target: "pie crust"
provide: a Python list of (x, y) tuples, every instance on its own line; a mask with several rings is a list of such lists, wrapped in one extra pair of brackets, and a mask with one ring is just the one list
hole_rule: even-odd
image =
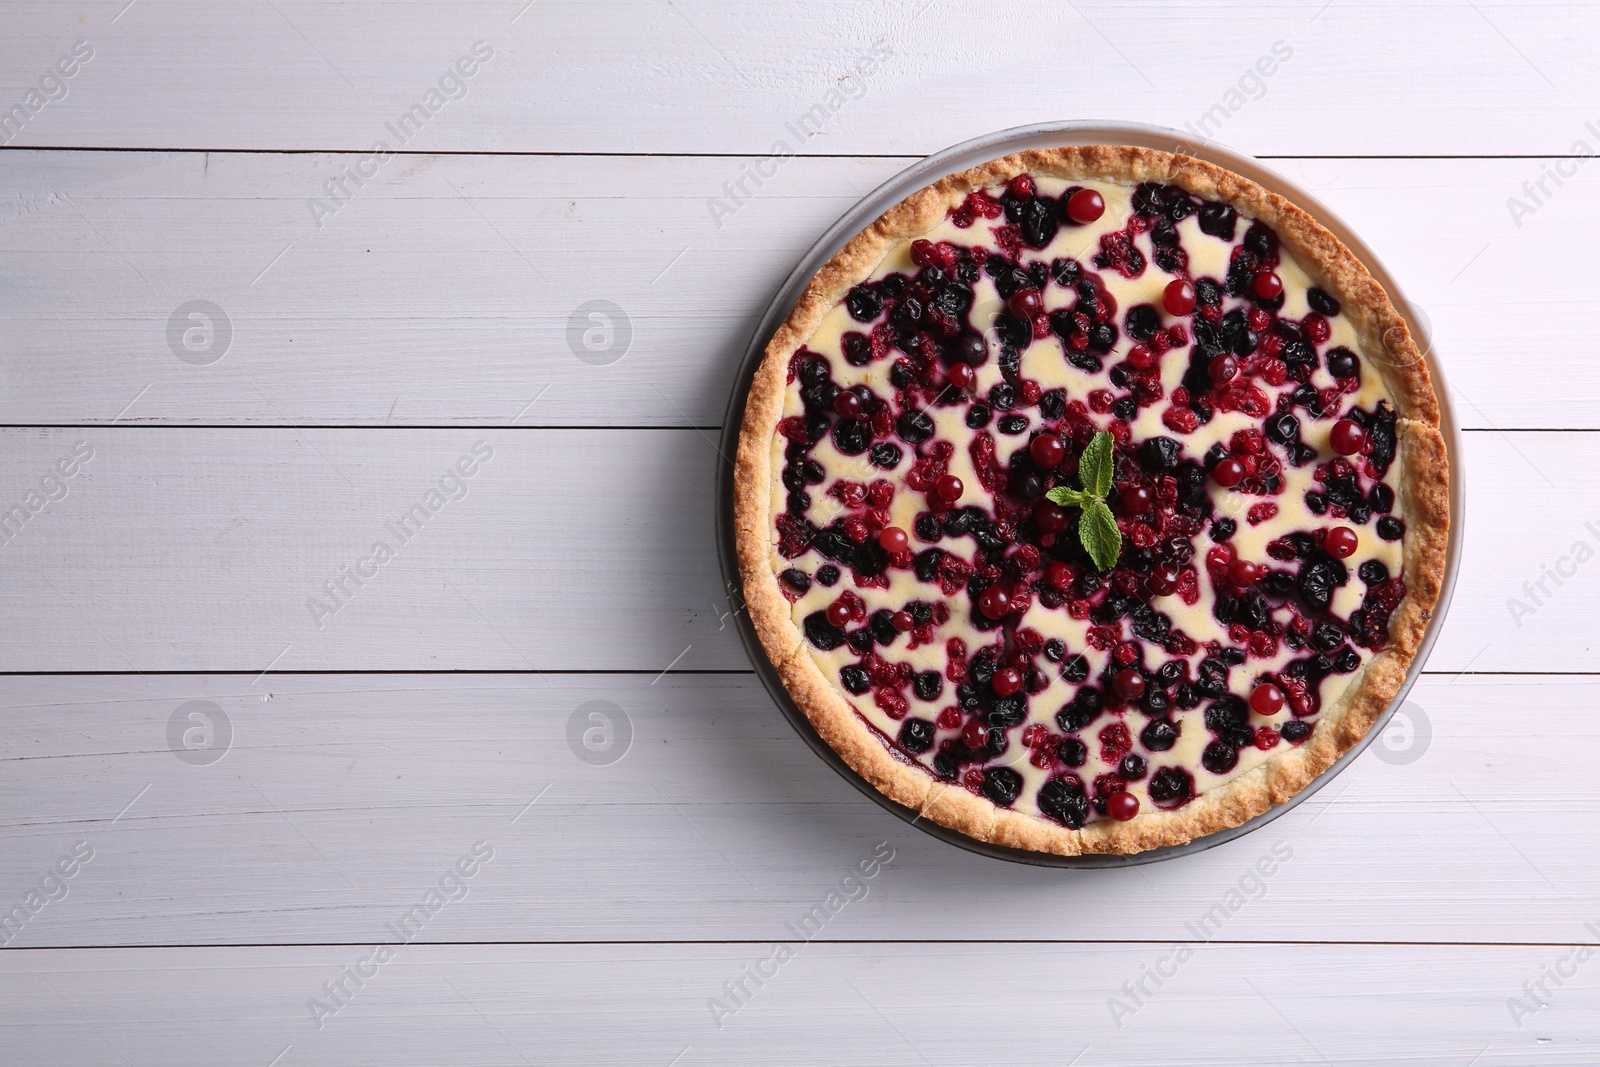
[[(882, 794), (938, 823), (983, 842), (1054, 854), (1127, 853), (1185, 842), (1241, 823), (1294, 796), (1362, 738), (1397, 693), (1426, 628), (1443, 580), (1448, 524), (1448, 464), (1435, 393), (1422, 355), (1385, 292), (1353, 254), (1311, 216), (1284, 198), (1232, 172), (1195, 158), (1137, 147), (1095, 145), (1018, 153), (948, 177), (901, 200), (820, 268), (770, 343), (754, 378), (743, 415), (735, 472), (736, 541), (744, 599), (757, 635), (792, 697), (822, 738)], [(944, 782), (894, 749), (861, 717), (814, 659), (777, 580), (774, 499), (774, 443), (784, 406), (790, 359), (852, 287), (870, 276), (894, 247), (928, 232), (975, 190), (993, 187), (1023, 173), (1072, 181), (1100, 180), (1127, 185), (1154, 181), (1178, 186), (1199, 197), (1232, 205), (1241, 215), (1271, 227), (1299, 265), (1326, 291), (1335, 295), (1359, 338), (1364, 367), (1376, 371), (1396, 409), (1402, 483), (1395, 486), (1407, 521), (1401, 548), (1406, 594), (1391, 617), (1388, 644), (1362, 666), (1336, 700), (1324, 703), (1311, 735), (1298, 745), (1280, 744), (1259, 764), (1174, 810), (1147, 809), (1128, 822), (1097, 818), (1074, 830), (1037, 815), (1005, 809), (956, 782)]]

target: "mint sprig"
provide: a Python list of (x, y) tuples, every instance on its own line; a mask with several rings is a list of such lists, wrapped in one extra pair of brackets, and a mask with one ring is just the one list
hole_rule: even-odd
[(1114, 439), (1109, 432), (1099, 431), (1079, 456), (1078, 473), (1081, 489), (1060, 486), (1047, 491), (1046, 498), (1059, 506), (1080, 508), (1081, 512), (1078, 527), (1080, 542), (1098, 569), (1104, 571), (1114, 566), (1120, 554), (1122, 539), (1114, 517), (1105, 501), (1111, 489), (1114, 464)]

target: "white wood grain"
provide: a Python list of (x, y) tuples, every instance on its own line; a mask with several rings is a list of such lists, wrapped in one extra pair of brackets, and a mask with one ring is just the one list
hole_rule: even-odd
[[(712, 426), (756, 317), (801, 251), (854, 200), (914, 158), (983, 131), (1094, 114), (1181, 127), (1222, 103), (1218, 140), (1263, 156), (1546, 156), (1593, 153), (1592, 6), (1304, 0), (1292, 5), (990, 4), (953, 0), (751, 5), (720, 0), (370, 0), (217, 4), (194, 0), (13, 1), (0, 34), (0, 118), (80, 39), (95, 56), (0, 154), (0, 425), (0, 511), (22, 498), (81, 439), (97, 451), (67, 493), (0, 547), (0, 671), (117, 671), (116, 675), (0, 676), (0, 917), (82, 840), (96, 853), (0, 954), (0, 1062), (21, 1065), (695, 1063), (1594, 1063), (1597, 984), (1585, 968), (1518, 1024), (1507, 1004), (1596, 933), (1594, 677), (1527, 672), (1599, 672), (1591, 623), (1598, 439), (1569, 430), (1600, 429), (1600, 382), (1577, 323), (1594, 318), (1595, 179), (1574, 159), (1549, 203), (1519, 222), (1507, 207), (1554, 159), (1279, 159), (1369, 240), (1430, 319), (1467, 434), (1468, 548), (1455, 610), (1410, 708), (1433, 736), (1412, 763), (1368, 753), (1325, 793), (1258, 834), (1172, 865), (1097, 874), (1014, 868), (963, 854), (907, 828), (826, 770), (777, 714), (733, 639), (711, 546)], [(319, 1031), (306, 1007), (478, 839), (496, 850), (469, 888)], [(481, 439), (495, 458), (320, 630), (305, 603)], [(347, 205), (316, 228), (306, 201), (385, 132), (479, 38), (497, 54)], [(893, 862), (721, 1030), (706, 1007), (884, 840)], [(1108, 1006), (1233, 888), (1253, 898), (1120, 1029)], [(595, 367), (569, 350), (568, 318), (595, 298), (621, 305), (634, 333), (625, 359)], [(180, 361), (166, 336), (175, 308), (201, 298), (224, 308), (234, 337), (220, 362)], [(568, 721), (586, 700), (612, 701), (634, 737), (620, 762), (590, 765), (568, 747)], [(186, 700), (212, 701), (232, 726), (231, 750), (204, 767), (171, 751), (168, 722)], [(781, 137), (800, 153), (719, 228), (706, 203)], [(788, 130), (874, 47), (887, 56), (804, 144)], [(1294, 53), (1237, 109), (1224, 97), (1277, 40)], [(1294, 851), (1256, 893), (1243, 878), (1278, 842)], [(285, 671), (498, 670), (506, 674), (281, 674)]]
[(1165, 984), (1117, 1027), (1107, 1002), (1175, 951), (1169, 944), (1058, 946), (802, 944), (740, 1010), (715, 1027), (706, 1002), (775, 949), (767, 945), (409, 948), (365, 982), (344, 1007), (316, 1029), (306, 1002), (369, 951), (359, 947), (275, 949), (9, 953), (0, 958), (0, 990), (11, 1009), (5, 1031), (9, 1063), (24, 1067), (61, 1064), (263, 1065), (428, 1064), (443, 1062), (478, 1067), (541, 1063), (677, 1065), (779, 1063), (874, 1065), (1001, 1063), (1133, 1067), (1314, 1064), (1592, 1064), (1599, 1002), (1590, 960), (1549, 997), (1550, 1004), (1515, 1026), (1506, 1001), (1574, 950), (1540, 946), (1474, 947), (1279, 945), (1200, 945)]
[[(0, 595), (10, 610), (0, 628), (1, 664), (48, 663), (26, 669), (371, 669), (650, 670), (745, 667), (714, 558), (710, 505), (715, 443), (695, 430), (573, 431), (382, 430), (340, 431), (103, 428), (96, 430), (5, 431), (6, 503), (18, 502), (80, 440), (95, 450), (62, 499), (33, 518), (7, 545)], [(466, 491), (405, 540), (396, 533), (410, 508), (427, 504), (476, 445), (494, 452), (465, 483)], [(363, 583), (347, 582), (336, 614), (312, 610), (311, 601), (334, 605), (323, 583), (342, 580), (341, 567), (377, 572)], [(373, 554), (381, 541), (395, 557), (379, 566)]]
[[(883, 841), (897, 852), (893, 867), (825, 929), (827, 940), (1159, 940), (1177, 938), (1274, 846), (1290, 855), (1253, 902), (1213, 935), (1229, 940), (1563, 942), (1600, 915), (1600, 830), (1592, 817), (1600, 787), (1589, 770), (1600, 678), (1424, 677), (1396, 725), (1324, 792), (1253, 835), (1187, 859), (1134, 870), (1073, 872), (1020, 867), (969, 855), (919, 833), (861, 796), (811, 754), (752, 676), (285, 676), (9, 677), (0, 684), (0, 915), (10, 910), (80, 840), (95, 852), (62, 899), (7, 937), (12, 947), (370, 941), (474, 841), (488, 841), (496, 853), (467, 896), (419, 935), (424, 942), (774, 939)], [(588, 729), (588, 702), (609, 701), (613, 763), (586, 763), (569, 746), (573, 720)], [(210, 701), (209, 766), (182, 761), (169, 746), (169, 721), (204, 729), (182, 706)]]
[[(714, 554), (711, 500), (715, 441), (698, 430), (328, 430), (115, 428), (0, 431), (0, 502), (10, 507), (81, 440), (96, 450), (66, 498), (37, 515), (0, 552), (0, 669), (16, 671), (447, 669), (590, 670), (742, 669), (748, 665), (731, 622)], [(1430, 667), (1440, 671), (1592, 671), (1600, 669), (1590, 619), (1600, 568), (1573, 559), (1592, 557), (1600, 538), (1594, 505), (1600, 434), (1475, 432), (1466, 435), (1469, 514), (1461, 585)], [(495, 450), (460, 501), (448, 505), (405, 545), (387, 529), (480, 440)], [(328, 618), (307, 605), (383, 539), (397, 555)], [(1558, 589), (1541, 567), (1570, 572)]]
[[(0, 345), (0, 423), (714, 425), (726, 410), (732, 375), (763, 309), (804, 250), (856, 199), (907, 164), (907, 159), (790, 160), (737, 214), (716, 224), (705, 205), (745, 161), (733, 158), (416, 156), (392, 162), (318, 229), (307, 206), (326, 179), (356, 157), (316, 155), (0, 152), (0, 186), (11, 198), (0, 233), (0, 306), (9, 327)], [(1540, 170), (1540, 160), (1283, 160), (1276, 166), (1323, 198), (1371, 243), (1430, 321), (1463, 426), (1600, 428), (1600, 371), (1572, 324), (1600, 314), (1586, 259), (1600, 232), (1591, 204), (1600, 194), (1600, 174), (1579, 173), (1548, 207), (1516, 224), (1504, 202)], [(180, 306), (200, 298), (221, 306), (233, 333), (225, 355), (206, 366), (182, 361), (168, 343), (168, 322)], [(632, 338), (625, 355), (606, 366), (582, 361), (568, 343), (568, 322), (580, 306), (598, 298), (620, 306)], [(1539, 278), (1539, 295), (1508, 304), (1523, 274)]]
[[(789, 123), (824, 102), (873, 46), (888, 53), (804, 148), (808, 151), (924, 153), (996, 128), (1068, 117), (1114, 117), (1182, 127), (1217, 107), (1226, 120), (1205, 130), (1254, 152), (1310, 154), (1565, 153), (1594, 117), (1586, 42), (1595, 34), (1597, 15), (1590, 6), (1310, 1), (1274, 6), (1113, 3), (994, 5), (958, 0), (749, 5), (718, 0), (536, 2), (530, 0), (239, 4), (110, 0), (82, 8), (38, 1), (11, 3), (0, 65), (15, 100), (78, 38), (92, 41), (96, 57), (70, 84), (69, 96), (34, 115), (17, 142), (31, 145), (365, 150), (479, 38), (498, 51), (461, 99), (444, 106), (413, 141), (426, 150), (661, 151), (769, 152)], [(1293, 54), (1264, 81), (1242, 83), (1276, 42)]]

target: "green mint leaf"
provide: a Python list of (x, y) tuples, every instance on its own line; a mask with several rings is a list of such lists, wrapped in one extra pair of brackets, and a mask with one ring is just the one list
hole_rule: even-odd
[(1122, 538), (1109, 507), (1102, 500), (1095, 500), (1083, 508), (1078, 529), (1080, 540), (1098, 569), (1102, 571), (1108, 570), (1115, 565), (1120, 553)]
[(1060, 486), (1050, 489), (1046, 494), (1046, 498), (1051, 502), (1062, 507), (1083, 507), (1094, 499), (1091, 495), (1065, 486)]
[(1097, 499), (1105, 497), (1111, 488), (1114, 465), (1113, 459), (1114, 439), (1109, 432), (1099, 431), (1085, 448), (1079, 459), (1079, 480), (1085, 492)]

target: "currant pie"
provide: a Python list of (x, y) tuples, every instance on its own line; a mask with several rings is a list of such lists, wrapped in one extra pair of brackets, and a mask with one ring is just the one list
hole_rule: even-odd
[(1141, 851), (1235, 826), (1296, 794), (1363, 736), (1398, 691), (1442, 587), (1448, 518), (1448, 462), (1426, 363), (1389, 297), (1347, 249), (1302, 209), (1236, 174), (1190, 157), (1131, 147), (1089, 146), (1012, 155), (942, 180), (897, 204), (820, 269), (766, 349), (744, 411), (735, 475), (737, 540), (743, 592), (762, 646), (814, 728), (855, 770), (890, 798), (981, 841), (1058, 854)]

